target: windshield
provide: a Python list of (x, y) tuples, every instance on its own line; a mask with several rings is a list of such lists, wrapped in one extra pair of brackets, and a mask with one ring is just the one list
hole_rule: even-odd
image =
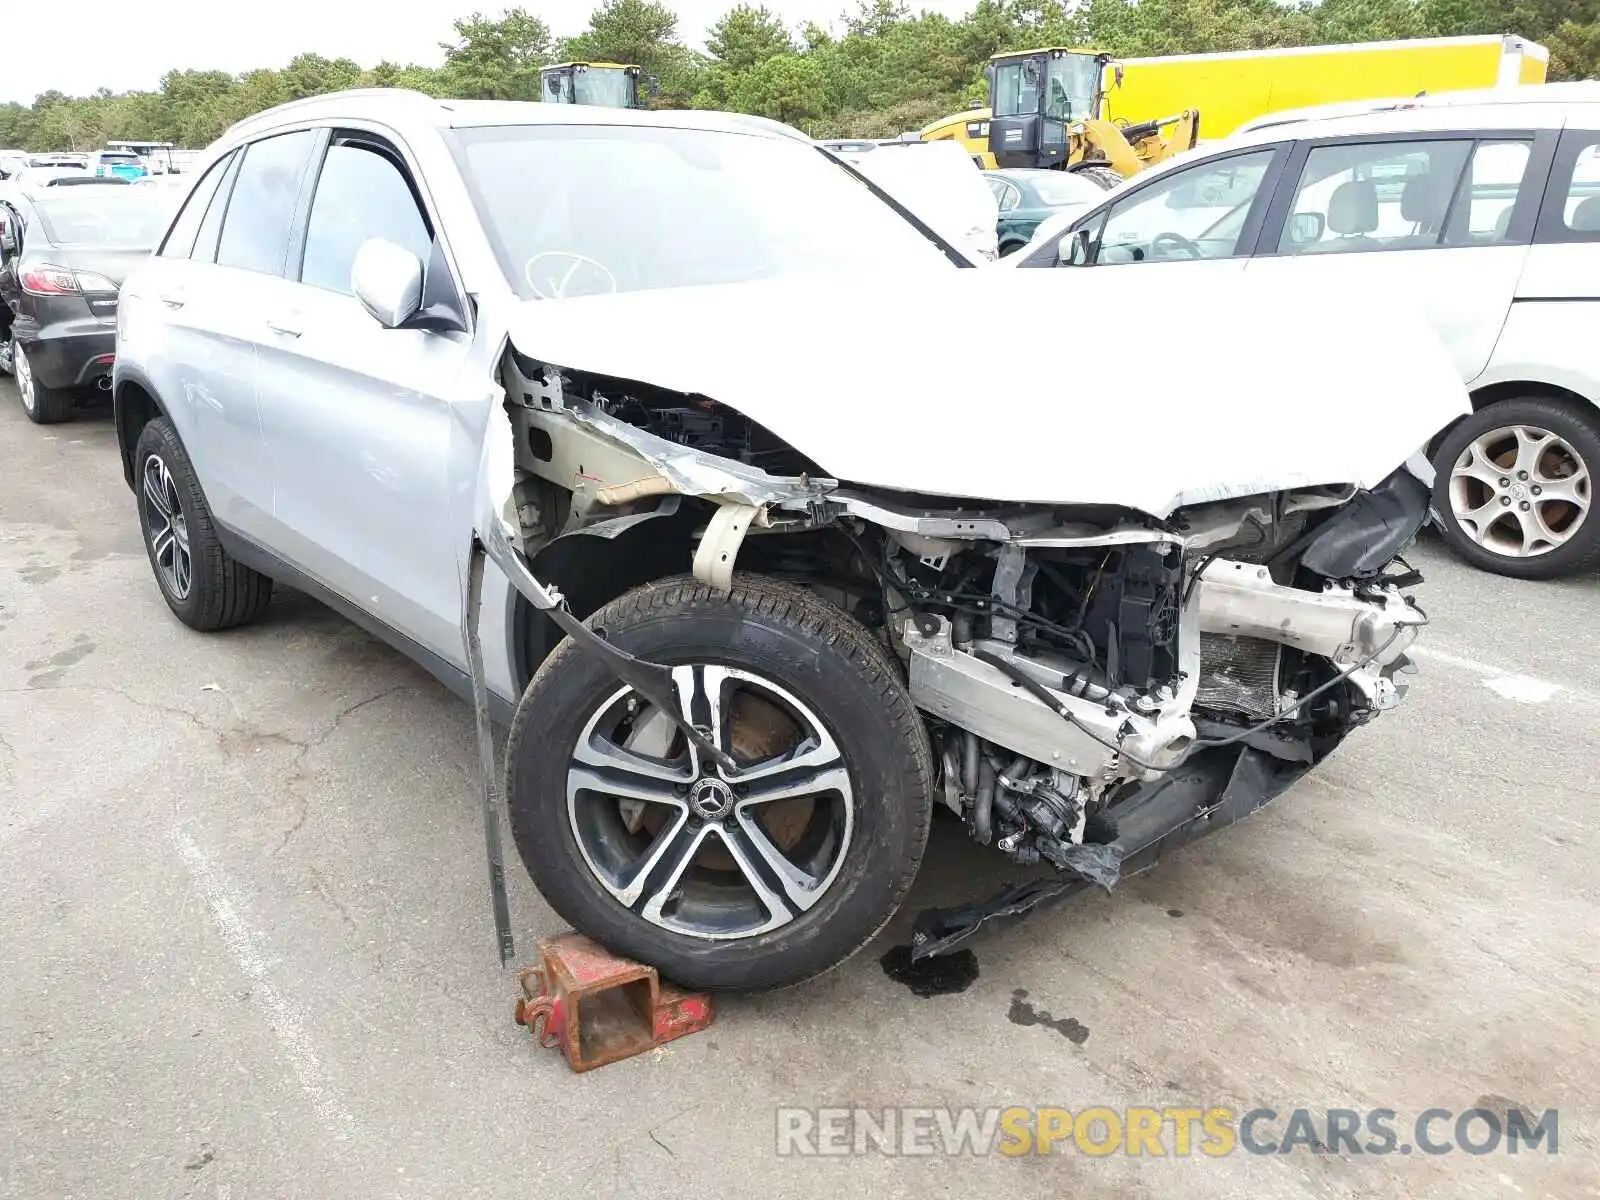
[(1048, 59), (1047, 73), (1045, 115), (1052, 120), (1066, 121), (1081, 120), (1092, 115), (1095, 95), (1100, 82), (1101, 64), (1094, 56), (1083, 54), (1067, 54)]
[(941, 269), (953, 266), (940, 249), (827, 154), (807, 143), (715, 131), (638, 126), (505, 126), (453, 130), (452, 143), (476, 207), (507, 278), (524, 299), (748, 281), (803, 271)]
[(132, 249), (152, 249), (165, 229), (171, 210), (140, 190), (115, 191), (91, 198), (84, 196), (81, 189), (72, 189), (71, 196), (37, 201), (35, 206), (48, 240), (58, 246), (97, 246)]
[(1106, 189), (1082, 175), (1061, 171), (1043, 171), (1030, 174), (1026, 182), (1043, 204), (1052, 207), (1072, 204), (1091, 205), (1106, 197)]
[(631, 78), (625, 71), (615, 68), (592, 68), (579, 68), (575, 71), (573, 86), (576, 103), (618, 108), (632, 107)]
[(1029, 58), (1000, 64), (995, 68), (992, 112), (994, 117), (1008, 117), (1037, 114), (1039, 110), (1040, 80), (1038, 59)]

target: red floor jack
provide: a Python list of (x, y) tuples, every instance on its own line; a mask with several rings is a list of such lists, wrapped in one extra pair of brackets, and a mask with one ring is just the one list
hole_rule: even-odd
[(540, 942), (541, 965), (524, 969), (518, 977), (524, 994), (517, 1004), (515, 1021), (527, 1027), (543, 1048), (561, 1047), (572, 1070), (581, 1072), (626, 1058), (709, 1026), (715, 1018), (709, 996), (684, 992), (660, 980), (655, 968), (615, 956), (581, 934), (569, 932)]

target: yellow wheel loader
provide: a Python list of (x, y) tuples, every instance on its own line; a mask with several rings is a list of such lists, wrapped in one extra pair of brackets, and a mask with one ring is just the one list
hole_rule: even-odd
[(648, 100), (658, 94), (658, 86), (653, 76), (644, 76), (639, 66), (607, 62), (569, 62), (544, 67), (540, 69), (541, 99), (548, 103), (583, 104), (615, 108), (639, 109), (648, 107)]
[(1107, 54), (1056, 47), (995, 55), (988, 64), (990, 103), (986, 148), (998, 167), (1050, 168), (1081, 172), (1107, 188), (1172, 155), (1194, 147), (1199, 137), (1200, 112), (1196, 109), (1134, 124), (1117, 124), (1106, 116), (1108, 74), (1113, 88), (1121, 83), (1121, 69)]

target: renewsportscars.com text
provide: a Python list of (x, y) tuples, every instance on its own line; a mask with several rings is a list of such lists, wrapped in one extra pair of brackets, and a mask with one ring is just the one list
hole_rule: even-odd
[(1238, 1109), (1223, 1107), (1091, 1107), (1079, 1109), (1013, 1106), (1004, 1108), (862, 1107), (781, 1108), (776, 1111), (776, 1152), (781, 1156), (843, 1156), (873, 1154), (899, 1156), (997, 1155), (1008, 1157), (1062, 1153), (1156, 1157), (1323, 1154), (1353, 1157), (1407, 1155), (1558, 1153), (1559, 1111), (1430, 1108), (1409, 1117), (1390, 1109)]

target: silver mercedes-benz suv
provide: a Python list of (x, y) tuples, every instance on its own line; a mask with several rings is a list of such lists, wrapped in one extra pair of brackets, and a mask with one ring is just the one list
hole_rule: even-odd
[[(1331, 293), (1258, 297), (1241, 283), (1150, 287), (1132, 273), (1076, 293), (1048, 274), (979, 268), (827, 151), (782, 125), (734, 115), (445, 101), (394, 91), (333, 94), (272, 109), (233, 128), (211, 149), (159, 249), (122, 288), (114, 392), (118, 437), (160, 595), (188, 627), (213, 631), (257, 618), (278, 581), (322, 598), (475, 700), (488, 763), (490, 720), (511, 723), (503, 783), (517, 850), (551, 906), (580, 930), (693, 986), (767, 987), (821, 972), (858, 948), (893, 914), (917, 870), (935, 804), (1011, 859), (1054, 865), (1054, 877), (921, 923), (916, 953), (944, 951), (985, 922), (1089, 883), (1110, 887), (1178, 844), (1249, 814), (1318, 762), (1355, 727), (1400, 701), (1407, 650), (1426, 618), (1403, 594), (1414, 573), (1390, 566), (1426, 516), (1429, 471), (1412, 452), (1467, 405), (1447, 358), (1421, 322)], [(1114, 359), (1045, 363), (1058, 313), (1091, 310), (1115, 328), (1182, 328), (1193, 352), (1126, 373)], [(1039, 370), (985, 380), (936, 331), (975, 311), (1039, 339)], [(497, 778), (485, 772), (493, 861)]]

